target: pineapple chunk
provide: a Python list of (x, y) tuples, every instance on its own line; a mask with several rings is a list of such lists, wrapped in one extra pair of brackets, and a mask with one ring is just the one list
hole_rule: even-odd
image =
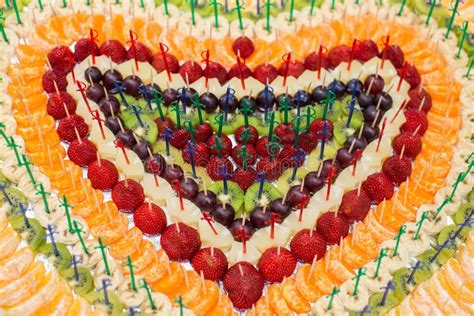
[(125, 149), (126, 154), (128, 158), (129, 163), (128, 163), (122, 150), (120, 148), (117, 152), (116, 161), (116, 165), (119, 172), (123, 174), (126, 178), (130, 178), (139, 181), (143, 178), (145, 172), (143, 164), (141, 160), (136, 153), (129, 149)]
[(144, 192), (146, 196), (150, 198), (156, 203), (161, 206), (166, 206), (166, 197), (170, 196), (174, 196), (174, 192), (170, 184), (164, 179), (158, 176), (157, 177), (158, 182), (158, 186), (156, 185), (154, 176), (150, 173), (145, 173), (143, 183)]
[(238, 262), (242, 261), (246, 261), (252, 264), (256, 264), (260, 258), (261, 254), (256, 247), (252, 239), (246, 242), (246, 251), (244, 254), (243, 247), (243, 243), (241, 242), (233, 241), (230, 251), (226, 253), (227, 258), (230, 266), (231, 266)]
[(310, 229), (314, 227), (317, 219), (318, 219), (320, 211), (313, 208), (315, 207), (308, 206), (303, 212), (302, 221), (299, 220), (300, 212), (298, 211), (292, 212), (285, 220), (282, 225), (288, 227), (294, 234), (303, 229)]
[(199, 208), (192, 202), (188, 200), (183, 198), (183, 205), (184, 209), (181, 210), (180, 202), (179, 198), (175, 196), (167, 199), (167, 212), (170, 217), (176, 222), (182, 222), (193, 227), (197, 228), (199, 222), (202, 214)]
[(271, 238), (271, 227), (269, 226), (258, 230), (252, 237), (252, 242), (254, 242), (258, 250), (263, 253), (266, 249), (277, 246), (282, 246), (284, 247), (287, 243), (290, 237), (291, 229), (285, 226), (279, 224), (275, 224), (274, 231), (274, 239)]
[(232, 235), (230, 231), (224, 226), (216, 222), (211, 223), (218, 234), (216, 235), (206, 220), (200, 220), (198, 224), (201, 240), (204, 245), (221, 249), (224, 252), (229, 251), (234, 240)]

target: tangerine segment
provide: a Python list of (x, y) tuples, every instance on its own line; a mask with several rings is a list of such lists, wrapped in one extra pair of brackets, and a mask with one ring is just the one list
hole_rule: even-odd
[[(141, 243), (143, 234), (140, 229), (135, 226), (126, 233), (121, 240), (115, 241), (117, 242), (112, 242), (109, 246), (109, 250), (112, 257), (116, 259), (122, 259), (133, 254), (138, 251), (140, 243)], [(126, 219), (126, 216), (122, 214), (119, 215), (123, 215)]]
[(74, 299), (70, 288), (65, 282), (61, 282), (61, 285), (57, 293), (52, 300), (48, 304), (44, 305), (41, 309), (37, 311), (37, 315), (42, 315), (57, 316), (64, 315), (67, 310), (71, 307)]
[(179, 287), (168, 295), (173, 305), (178, 305), (178, 300), (181, 299), (183, 304), (186, 306), (192, 301), (199, 297), (200, 292), (202, 287), (201, 279), (199, 275), (193, 270), (186, 270), (183, 275), (184, 275), (184, 280)]
[[(90, 214), (92, 215), (86, 218), (87, 222), (90, 227), (101, 226), (116, 219), (116, 217), (118, 214), (118, 210), (116, 206), (113, 202), (109, 201), (104, 203), (104, 207), (101, 211), (101, 212)], [(95, 196), (93, 196), (93, 200), (95, 200)], [(123, 218), (121, 218), (120, 221), (123, 221)]]
[(362, 222), (354, 226), (352, 233), (353, 238), (355, 238), (354, 243), (355, 247), (368, 255), (368, 257), (375, 258), (378, 254), (378, 245), (372, 236), (370, 228)]
[[(227, 295), (221, 294), (219, 289), (215, 283), (211, 281), (207, 280), (205, 282), (206, 290), (205, 294), (200, 297), (189, 304), (188, 307), (193, 310), (196, 315), (217, 316), (229, 316), (233, 314), (233, 305), (230, 299)], [(256, 315), (271, 315), (269, 314), (264, 314), (260, 313)], [(258, 301), (257, 304), (258, 307)]]
[(91, 198), (90, 200), (85, 200), (78, 203), (74, 205), (74, 207), (72, 210), (72, 214), (78, 216), (79, 216), (87, 220), (87, 217), (94, 213), (101, 212), (103, 205), (103, 204), (96, 205)]
[(84, 299), (79, 296), (75, 298), (73, 303), (67, 311), (67, 312), (66, 316), (87, 316), (92, 314), (91, 308), (89, 303)]
[(157, 281), (151, 284), (151, 286), (154, 290), (168, 295), (172, 293), (178, 289), (184, 281), (184, 269), (180, 264), (172, 261), (169, 265), (169, 271), (161, 278)]
[(40, 64), (32, 62), (26, 62), (18, 64), (11, 64), (7, 69), (7, 73), (14, 83), (19, 81), (23, 84), (24, 82), (25, 84), (41, 77), (44, 72), (44, 66), (45, 64), (44, 61)]
[(57, 39), (59, 43), (67, 44), (70, 40), (70, 39), (74, 37), (69, 37), (73, 34), (67, 33), (65, 32), (67, 24), (68, 26), (69, 24), (69, 16), (63, 16), (57, 15), (50, 18), (48, 23), (49, 27), (57, 31)]
[(41, 284), (46, 273), (46, 270), (44, 266), (41, 261), (37, 261), (30, 266), (30, 267), (22, 277), (18, 279), (14, 280), (8, 280), (4, 282), (0, 283), (0, 306), (4, 307), (8, 307), (13, 306), (27, 299), (36, 288)]
[(293, 314), (283, 296), (282, 291), (279, 285), (275, 284), (273, 284), (268, 287), (267, 294), (269, 298), (269, 302), (273, 312), (279, 315), (293, 315)]
[[(262, 296), (257, 302), (253, 308), (247, 313), (247, 316), (270, 316), (274, 315), (269, 305), (268, 296)], [(216, 314), (212, 316), (216, 316), (219, 314)]]
[(21, 240), (21, 239), (17, 233), (12, 227), (8, 226), (0, 232), (0, 249), (2, 249), (2, 251), (0, 251), (0, 261), (5, 259), (11, 256), (16, 250)]
[[(43, 140), (43, 144), (40, 143), (42, 142), (26, 142), (26, 148), (27, 152), (35, 152), (46, 151), (45, 148), (50, 147), (54, 147), (60, 144), (60, 139), (56, 131), (53, 130), (48, 133), (44, 134), (42, 132)], [(15, 119), (17, 120), (16, 116)]]
[(344, 264), (351, 268), (355, 269), (363, 265), (373, 258), (367, 254), (362, 252), (357, 248), (353, 242), (353, 237), (351, 233), (342, 241), (343, 253), (342, 260)]
[(375, 241), (379, 244), (386, 240), (394, 237), (396, 232), (392, 230), (380, 223), (380, 219), (381, 213), (383, 207), (382, 204), (378, 204), (377, 211), (371, 211), (367, 217), (363, 220), (365, 224), (370, 227), (371, 233)]
[(301, 295), (298, 291), (296, 287), (295, 282), (292, 278), (285, 278), (281, 284), (282, 295), (290, 309), (299, 314), (307, 313), (311, 310), (311, 306)]
[(346, 267), (344, 265), (339, 258), (340, 251), (340, 247), (337, 245), (329, 248), (326, 252), (324, 259), (326, 261), (330, 261), (328, 265), (328, 274), (332, 276), (332, 278), (338, 286), (343, 283), (354, 275), (354, 272)]
[(311, 281), (309, 274), (311, 269), (311, 265), (307, 264), (303, 264), (296, 272), (295, 279), (296, 287), (298, 291), (307, 301), (314, 302), (322, 295), (321, 291)]
[[(142, 240), (136, 252), (131, 255), (131, 259), (133, 263), (134, 267), (134, 272), (139, 273), (149, 265), (153, 260), (156, 253), (153, 243), (147, 240)], [(124, 274), (127, 275), (130, 273), (130, 269), (122, 269)]]
[[(21, 82), (13, 80), (12, 78), (12, 82), (8, 85), (8, 93), (12, 96), (20, 99), (27, 95), (38, 94), (43, 93), (42, 81), (42, 77), (38, 77), (29, 81), (26, 83)], [(28, 91), (28, 94), (25, 93), (25, 91)]]
[(57, 146), (51, 147), (49, 151), (47, 152), (33, 152), (29, 153), (29, 156), (35, 165), (40, 166), (52, 166), (60, 164), (60, 162), (64, 159), (66, 155), (66, 151), (65, 150), (62, 146), (58, 145)]
[(23, 247), (9, 257), (0, 262), (0, 282), (9, 281), (19, 278), (30, 266), (34, 259), (34, 254), (30, 247)]
[(166, 267), (170, 264), (167, 256), (163, 249), (159, 249), (156, 253), (152, 261), (140, 274), (146, 279), (148, 283), (155, 283), (166, 275), (167, 271)]
[(26, 95), (22, 98), (14, 98), (12, 101), (12, 109), (16, 110), (16, 114), (25, 114), (29, 113), (32, 114), (36, 112), (40, 112), (45, 113), (46, 111), (46, 106), (48, 98), (47, 98), (46, 94), (41, 93), (39, 94), (31, 94)]
[(109, 244), (110, 243), (120, 240), (127, 231), (128, 225), (128, 220), (126, 216), (122, 214), (118, 214), (113, 220), (100, 226), (93, 226), (89, 225), (91, 233), (95, 238), (101, 237), (105, 243)]
[(114, 34), (114, 38), (122, 43), (124, 43), (129, 39), (125, 34), (124, 30), (127, 29), (125, 25), (125, 18), (123, 15), (119, 14), (115, 14), (106, 26), (106, 32), (109, 34)]
[(336, 284), (329, 274), (325, 267), (326, 265), (324, 258), (318, 261), (314, 265), (313, 272), (310, 276), (308, 272), (308, 278), (309, 282), (313, 284), (318, 288), (321, 295), (323, 295), (331, 292)]
[(44, 65), (46, 60), (45, 55), (44, 57), (44, 52), (33, 45), (30, 45), (20, 44), (16, 46), (16, 52), (19, 59), (21, 63), (26, 62), (27, 62)]

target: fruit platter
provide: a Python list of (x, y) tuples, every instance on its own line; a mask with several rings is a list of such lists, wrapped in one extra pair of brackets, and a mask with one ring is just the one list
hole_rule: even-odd
[(474, 0), (77, 0), (0, 0), (0, 315), (474, 315)]

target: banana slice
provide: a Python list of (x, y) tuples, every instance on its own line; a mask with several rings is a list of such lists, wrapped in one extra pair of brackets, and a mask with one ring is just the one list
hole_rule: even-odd
[(394, 21), (401, 24), (410, 25), (414, 23), (415, 17), (411, 10), (401, 10), (402, 5), (397, 3), (398, 4), (392, 4), (389, 9), (388, 14), (388, 20), (390, 21)]
[[(219, 15), (218, 20), (219, 26), (217, 29), (215, 26), (215, 22), (214, 18), (210, 19), (211, 18), (205, 19), (204, 32), (204, 38), (211, 38), (211, 37), (215, 40), (220, 40), (228, 36), (229, 34), (230, 28), (229, 21), (224, 17)], [(201, 91), (203, 90), (199, 90), (197, 91)]]
[(4, 125), (4, 131), (6, 135), (14, 135), (17, 128), (17, 123), (14, 118), (14, 116), (2, 114), (4, 115), (0, 115), (0, 120)]
[(403, 234), (400, 241), (403, 246), (403, 249), (408, 252), (408, 255), (412, 257), (419, 255), (430, 247), (430, 237), (422, 230), (418, 235), (416, 240), (415, 237), (418, 227), (414, 222), (406, 224), (407, 229), (405, 234)]
[[(473, 83), (474, 77), (474, 72), (471, 72), (470, 76), (468, 78), (467, 75), (467, 69), (466, 67), (462, 67), (458, 69), (457, 68), (454, 75), (456, 80), (457, 81), (464, 86), (468, 85)], [(461, 94), (462, 96), (462, 91)]]
[(25, 168), (18, 166), (17, 160), (14, 156), (10, 156), (9, 158), (3, 161), (1, 168), (3, 175), (10, 181), (14, 183), (18, 183), (19, 179), (23, 177), (23, 176), (27, 174), (26, 168)]
[[(273, 30), (267, 31), (266, 27), (266, 23), (267, 23), (265, 19), (259, 19), (255, 24), (254, 29), (256, 37), (257, 38), (261, 39), (264, 41), (268, 42), (272, 42), (276, 40), (276, 34), (275, 30)], [(275, 25), (276, 21), (273, 17), (270, 17), (270, 25)]]
[(340, 287), (340, 291), (341, 291), (338, 295), (339, 299), (342, 301), (345, 308), (350, 311), (358, 311), (363, 310), (368, 303), (369, 297), (369, 292), (366, 286), (361, 282), (358, 286), (357, 290), (357, 294), (358, 295), (354, 296), (355, 280), (351, 280), (346, 282)]
[[(343, 3), (336, 1), (332, 2), (331, 1), (323, 3), (320, 9), (323, 15), (324, 22), (329, 23), (330, 23), (335, 20), (342, 20), (345, 11), (344, 9), (345, 7)], [(334, 2), (334, 9), (332, 6)]]
[(170, 301), (168, 297), (161, 293), (156, 292), (152, 293), (152, 298), (155, 309), (154, 307), (153, 309), (148, 299), (143, 303), (141, 308), (143, 313), (143, 314), (152, 316), (171, 315), (172, 311), (172, 306)]
[(19, 24), (17, 19), (16, 14), (11, 14), (6, 17), (4, 25), (10, 26), (7, 28), (13, 31), (21, 37), (27, 37), (27, 36), (31, 29), (34, 29), (34, 25), (32, 23), (33, 19), (25, 12), (20, 12), (19, 15), (21, 21), (21, 25), (20, 22)]
[(37, 190), (36, 185), (38, 184), (42, 184), (45, 191), (49, 192), (51, 189), (51, 185), (48, 177), (38, 171), (32, 171), (33, 177), (35, 180), (36, 184), (32, 183), (28, 174), (24, 175), (20, 178), (18, 183), (18, 187), (22, 192), (25, 196), (34, 201), (37, 201), (41, 199), (41, 195), (36, 194)]
[(77, 255), (81, 256), (82, 261), (81, 265), (90, 269), (90, 270), (94, 270), (97, 265), (102, 261), (102, 256), (100, 250), (96, 249), (97, 243), (90, 239), (88, 241), (87, 239), (83, 241), (85, 245), (89, 254), (86, 254), (83, 247), (80, 242), (75, 244), (72, 249), (71, 252)]
[[(57, 229), (58, 232), (57, 237), (58, 241), (68, 245), (80, 243), (80, 241), (77, 234), (70, 231), (69, 225), (66, 217), (63, 217), (63, 220), (58, 224)], [(81, 236), (86, 239), (89, 234), (89, 229), (86, 223), (82, 219), (75, 217), (71, 217), (71, 224), (74, 220), (78, 223), (78, 227), (82, 230)]]
[(145, 173), (143, 180), (143, 184), (144, 190), (145, 195), (151, 199), (157, 204), (161, 206), (166, 206), (166, 198), (170, 196), (174, 196), (175, 194), (170, 184), (164, 179), (158, 176), (157, 177), (158, 185), (156, 184), (155, 179), (153, 175), (149, 173)]
[(389, 240), (381, 244), (381, 248), (386, 249), (388, 256), (382, 259), (384, 268), (388, 270), (391, 273), (406, 265), (408, 261), (409, 257), (407, 252), (402, 245), (398, 247), (398, 250), (396, 256), (393, 255), (394, 253), (396, 242), (393, 240)]
[(323, 17), (322, 13), (318, 8), (314, 8), (311, 16), (311, 7), (307, 6), (300, 11), (298, 16), (302, 27), (307, 27), (311, 28), (321, 23), (323, 23)]
[(106, 272), (104, 261), (99, 261), (93, 274), (94, 280), (95, 288), (102, 288), (102, 279), (107, 279), (111, 280), (111, 285), (108, 290), (116, 290), (121, 283), (123, 282), (124, 278), (120, 268), (117, 265), (116, 261), (109, 257), (107, 262), (109, 269), (110, 275), (107, 275)]
[(433, 235), (438, 233), (444, 227), (448, 224), (447, 215), (442, 209), (439, 213), (434, 220), (433, 218), (437, 212), (437, 206), (431, 205), (422, 205), (417, 211), (416, 221), (419, 222), (424, 212), (428, 212), (427, 215), (428, 215), (427, 219), (423, 221), (422, 228), (421, 226), (422, 231), (429, 235)]
[(43, 5), (43, 10), (40, 9), (37, 1), (32, 1), (28, 6), (28, 12), (31, 12), (31, 16), (34, 22), (35, 20), (37, 24), (42, 24), (49, 20), (53, 14), (51, 6), (47, 5)]
[[(12, 111), (12, 100), (10, 96), (4, 93), (0, 93), (0, 115), (5, 114), (10, 114)], [(4, 75), (3, 73), (0, 73), (0, 91), (3, 89), (2, 83), (6, 81), (3, 81), (1, 79)]]
[(381, 287), (386, 285), (387, 283), (392, 277), (388, 270), (385, 268), (384, 261), (388, 258), (383, 258), (381, 266), (378, 274), (375, 278), (375, 274), (377, 266), (377, 262), (371, 262), (366, 265), (366, 274), (361, 281), (368, 290), (372, 293), (379, 292)]
[(3, 37), (1, 37), (0, 45), (0, 49), (4, 55), (5, 56), (10, 56), (14, 55), (15, 50), (14, 48), (18, 46), (19, 42), (19, 39), (17, 34), (10, 28), (4, 28), (5, 34), (8, 39), (9, 43), (3, 42)]
[(173, 307), (170, 315), (173, 316), (193, 316), (196, 314), (189, 309), (185, 308), (181, 309), (177, 307)]
[(302, 23), (302, 19), (300, 19), (300, 13), (298, 10), (294, 10), (293, 13), (293, 19), (294, 20), (290, 21), (290, 12), (288, 11), (282, 12), (277, 15), (276, 20), (277, 22), (276, 27), (281, 35), (291, 33), (295, 33), (295, 35), (301, 29)]
[(58, 221), (63, 219), (65, 215), (64, 208), (60, 207), (58, 199), (54, 197), (48, 196), (47, 195), (46, 200), (48, 204), (49, 214), (46, 210), (46, 206), (42, 200), (35, 203), (33, 208), (34, 216), (39, 222), (44, 228), (49, 224), (53, 224), (57, 225)]
[(123, 303), (127, 306), (141, 306), (147, 299), (147, 295), (146, 291), (142, 288), (140, 288), (138, 284), (135, 284), (136, 290), (133, 289), (132, 284), (130, 278), (125, 278), (118, 288), (119, 296)]
[[(229, 251), (233, 243), (234, 239), (230, 231), (224, 226), (216, 222), (211, 222), (216, 232), (216, 234), (207, 221), (203, 220), (199, 220), (198, 224), (198, 228), (203, 245), (218, 248), (224, 252)], [(251, 237), (255, 239), (255, 235)]]
[(337, 295), (334, 298), (332, 302), (331, 308), (332, 309), (328, 310), (329, 304), (329, 296), (325, 295), (316, 302), (313, 306), (313, 310), (318, 316), (321, 315), (325, 315), (323, 316), (329, 315), (331, 316), (344, 315), (345, 311), (344, 306), (342, 302)]
[[(229, 29), (231, 38), (236, 38), (242, 36), (246, 36), (250, 38), (254, 38), (254, 32), (255, 34), (254, 27), (255, 23), (251, 20), (243, 17), (242, 21), (243, 29), (240, 29), (240, 24), (238, 19), (236, 19), (230, 23)], [(214, 30), (213, 32), (213, 38), (214, 36)]]
[(167, 9), (168, 7), (168, 16), (166, 13), (166, 9), (164, 5), (161, 5), (156, 8), (153, 17), (154, 15), (154, 20), (158, 22), (164, 28), (162, 29), (167, 29), (168, 27), (171, 29), (176, 28), (176, 27), (180, 21), (181, 10), (177, 7), (174, 5), (168, 4)]

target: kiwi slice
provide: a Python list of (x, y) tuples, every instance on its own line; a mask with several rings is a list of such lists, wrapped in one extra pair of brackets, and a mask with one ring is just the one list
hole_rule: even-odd
[(5, 177), (1, 171), (0, 172), (0, 184), (3, 185), (9, 185), (10, 183), (10, 181)]
[[(241, 114), (233, 113), (229, 113), (227, 117), (227, 121), (223, 123), (222, 132), (227, 135), (233, 135), (237, 128), (244, 125), (244, 118)], [(220, 120), (216, 119), (217, 114), (210, 114), (208, 118), (209, 123), (214, 131), (216, 134), (219, 130), (219, 121)]]
[[(317, 104), (313, 106), (313, 108), (315, 112), (315, 118), (317, 119), (321, 119), (323, 118), (325, 105), (324, 105)], [(327, 119), (334, 121), (338, 118), (337, 114), (339, 114), (334, 111), (334, 105), (333, 108), (328, 110)]]
[(334, 133), (333, 131), (334, 137), (334, 141), (338, 147), (342, 147), (350, 136), (354, 134), (355, 130), (355, 129), (351, 127), (352, 123), (351, 119), (351, 124), (349, 128), (346, 128), (346, 125), (347, 121), (343, 120), (338, 120), (334, 125)]
[(71, 265), (72, 256), (65, 244), (56, 242), (56, 246), (57, 250), (57, 255), (55, 252), (52, 243), (48, 243), (44, 244), (40, 247), (39, 246), (38, 252), (44, 255), (53, 266), (59, 271), (61, 271), (67, 268)]
[[(190, 120), (193, 126), (195, 126), (199, 124), (199, 117), (198, 112), (195, 108), (187, 107), (186, 110), (186, 114), (184, 114), (181, 110), (180, 113), (180, 123), (182, 127), (184, 123), (184, 122), (188, 120)], [(173, 123), (175, 127), (176, 125), (177, 127), (177, 119), (176, 112), (169, 110), (167, 115)], [(201, 111), (201, 113), (203, 120), (207, 120), (207, 114), (205, 111)]]
[(454, 255), (455, 251), (453, 248), (446, 248), (440, 251), (440, 253), (433, 262), (431, 262), (433, 258), (436, 254), (438, 250), (432, 249), (427, 250), (418, 256), (418, 259), (422, 261), (423, 267), (427, 267), (425, 268), (430, 270), (428, 271), (435, 272), (444, 264)]
[(264, 182), (261, 196), (259, 198), (259, 193), (261, 184), (260, 182), (256, 182), (249, 187), (246, 192), (245, 197), (245, 208), (246, 212), (250, 213), (258, 206), (263, 207), (270, 204), (274, 200), (283, 197), (282, 193), (272, 184), (268, 182)]
[(27, 243), (29, 244), (33, 251), (37, 251), (41, 246), (45, 244), (46, 240), (46, 234), (45, 230), (37, 220), (32, 218), (27, 220), (29, 225), (27, 225), (24, 218), (21, 214), (19, 215), (14, 215), (9, 218), (11, 224)]
[(469, 194), (468, 194), (466, 198), (469, 203), (474, 203), (474, 189), (472, 190), (471, 190)]
[(162, 140), (157, 141), (152, 147), (152, 152), (155, 153), (162, 155), (168, 165), (172, 164), (176, 164), (182, 166), (184, 163), (184, 159), (183, 161), (181, 151), (174, 147), (170, 145), (169, 147), (169, 151), (170, 155), (167, 155), (166, 146), (166, 142)]
[(301, 184), (303, 179), (309, 171), (307, 169), (303, 168), (298, 168), (294, 179), (292, 179), (294, 168), (292, 168), (285, 170), (285, 171), (279, 178), (276, 184), (276, 189), (283, 194), (287, 193), (290, 187)]
[(150, 116), (144, 115), (140, 116), (141, 123), (135, 115), (131, 116), (131, 117), (124, 121), (124, 126), (132, 130), (136, 135), (142, 138), (152, 144), (156, 143), (158, 138), (158, 128), (154, 120), (149, 117)]
[(458, 210), (454, 215), (453, 219), (456, 224), (461, 224), (465, 222), (468, 218), (474, 219), (474, 203), (465, 203), (461, 205), (461, 206)]
[(438, 245), (442, 245), (449, 239), (451, 239), (457, 234), (456, 246), (457, 245), (459, 245), (466, 240), (468, 234), (470, 229), (468, 227), (464, 227), (462, 228), (460, 233), (458, 235), (457, 233), (458, 231), (460, 227), (456, 225), (452, 224), (445, 227), (440, 231), (437, 237), (437, 241)]
[(391, 309), (399, 304), (399, 300), (392, 294), (394, 293), (388, 293), (385, 299), (384, 305), (382, 305), (382, 302), (384, 297), (384, 293), (380, 292), (374, 294), (370, 296), (369, 301), (368, 303), (371, 308), (369, 314), (364, 314), (367, 315), (382, 315), (389, 311)]
[[(416, 270), (416, 271), (411, 282), (409, 284), (408, 282), (414, 270), (407, 268), (401, 268), (394, 273), (392, 281), (395, 288), (392, 293), (401, 302), (413, 289), (417, 285), (421, 283), (428, 278), (432, 274), (422, 270)], [(429, 275), (426, 279), (424, 275)]]
[(124, 304), (120, 300), (113, 291), (107, 291), (108, 304), (106, 304), (104, 294), (102, 290), (95, 291), (91, 291), (84, 296), (84, 297), (89, 303), (97, 308), (102, 311), (106, 311), (110, 315), (123, 315)]
[[(141, 98), (139, 99), (133, 97), (125, 94), (125, 98), (129, 106), (133, 105), (140, 109), (143, 114), (148, 116), (155, 121), (159, 116), (159, 112), (155, 108), (157, 107), (152, 105), (152, 109), (145, 100)], [(127, 108), (120, 97), (118, 99), (121, 105), (119, 117), (120, 116), (124, 122), (131, 117), (134, 117), (135, 115), (131, 110), (131, 108)], [(167, 108), (162, 106), (163, 114), (166, 115), (167, 113)]]
[[(265, 121), (265, 117), (264, 113), (254, 113), (254, 115), (250, 116), (249, 119), (249, 125), (251, 125), (256, 128), (258, 132), (260, 137), (264, 136), (268, 136), (269, 132), (269, 121), (267, 122)], [(279, 111), (275, 111), (275, 122), (280, 122), (281, 120), (280, 112)]]
[(244, 204), (244, 193), (242, 189), (241, 189), (239, 185), (232, 181), (227, 181), (227, 195), (224, 191), (224, 181), (215, 181), (208, 189), (213, 192), (217, 197), (220, 203), (230, 204), (234, 209), (237, 213), (241, 212)]
[(432, 1), (436, 1), (433, 12), (432, 16), (436, 19), (440, 28), (446, 27), (449, 21), (450, 17), (450, 12), (447, 8), (442, 6), (440, 0), (413, 0), (412, 7), (414, 11), (422, 15), (428, 15), (432, 2)]
[(74, 268), (68, 268), (61, 271), (61, 274), (71, 286), (74, 290), (77, 295), (83, 296), (85, 295), (94, 289), (94, 285), (93, 278), (89, 270), (83, 267), (77, 267), (77, 280)]
[[(20, 203), (24, 206), (28, 206), (28, 201), (27, 199), (21, 191), (11, 186), (5, 189), (5, 193), (8, 197), (9, 202), (11, 202), (11, 205), (8, 205), (9, 207), (7, 211), (7, 216), (9, 216), (13, 214), (14, 210), (18, 210), (20, 207)], [(7, 202), (7, 200), (3, 193), (0, 193), (0, 200), (3, 204), (3, 202)]]

